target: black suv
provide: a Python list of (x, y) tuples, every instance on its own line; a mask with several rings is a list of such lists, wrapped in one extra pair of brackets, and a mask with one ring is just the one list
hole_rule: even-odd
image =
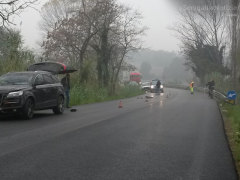
[(34, 114), (34, 110), (39, 110), (52, 109), (55, 114), (62, 114), (64, 110), (64, 89), (57, 77), (53, 76), (50, 72), (40, 71), (33, 72), (29, 71), (30, 72), (20, 72), (8, 73), (4, 75), (0, 76), (0, 112), (5, 113), (14, 112), (19, 113), (26, 119), (31, 119)]

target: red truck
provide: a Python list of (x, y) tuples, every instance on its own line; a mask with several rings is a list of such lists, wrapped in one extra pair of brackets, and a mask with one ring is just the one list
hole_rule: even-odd
[(141, 81), (141, 77), (142, 78), (141, 74), (137, 72), (132, 72), (134, 73), (130, 73), (130, 82), (133, 81), (138, 83), (138, 85)]

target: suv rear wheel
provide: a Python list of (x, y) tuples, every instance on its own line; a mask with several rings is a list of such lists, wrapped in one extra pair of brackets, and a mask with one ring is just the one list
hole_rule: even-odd
[(63, 114), (64, 110), (64, 100), (63, 96), (60, 96), (58, 97), (57, 106), (53, 108), (53, 112), (56, 114)]

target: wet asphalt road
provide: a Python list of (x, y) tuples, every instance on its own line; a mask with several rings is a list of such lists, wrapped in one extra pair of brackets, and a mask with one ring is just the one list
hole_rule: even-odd
[(106, 180), (145, 179), (196, 180), (200, 179), (219, 180), (233, 180), (237, 178), (232, 159), (225, 137), (220, 113), (215, 102), (202, 93), (196, 93), (193, 97), (188, 91), (172, 89), (167, 89), (164, 95), (157, 95), (153, 98), (149, 98), (147, 103), (145, 96), (123, 100), (123, 109), (118, 108), (118, 101), (94, 104), (77, 107), (77, 112), (66, 111), (64, 115), (56, 116), (50, 111), (38, 112), (33, 120), (24, 121), (13, 117), (0, 117), (0, 179), (41, 180), (63, 180), (101, 179)]

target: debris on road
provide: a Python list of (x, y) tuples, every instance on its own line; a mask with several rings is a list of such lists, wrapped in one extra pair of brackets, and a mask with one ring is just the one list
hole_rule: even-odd
[(118, 105), (119, 108), (123, 108), (123, 105), (121, 100), (119, 103), (119, 107)]
[(78, 109), (72, 109), (69, 111), (74, 112), (78, 111), (76, 110)]

